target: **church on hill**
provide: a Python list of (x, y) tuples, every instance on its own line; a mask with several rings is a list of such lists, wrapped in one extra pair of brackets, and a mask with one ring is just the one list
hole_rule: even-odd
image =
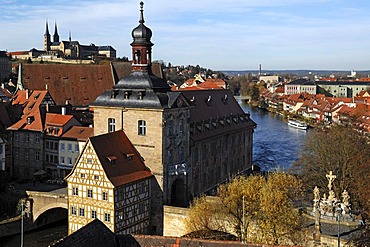
[(55, 23), (53, 38), (52, 40), (49, 32), (49, 28), (48, 21), (46, 21), (46, 28), (44, 36), (44, 51), (47, 53), (42, 56), (58, 57), (83, 59), (92, 58), (97, 56), (111, 58), (116, 58), (116, 51), (113, 47), (108, 45), (106, 46), (97, 46), (93, 44), (87, 45), (82, 45), (77, 41), (73, 41), (71, 37), (71, 33), (69, 34), (69, 38), (67, 41), (61, 40), (58, 31), (57, 24)]

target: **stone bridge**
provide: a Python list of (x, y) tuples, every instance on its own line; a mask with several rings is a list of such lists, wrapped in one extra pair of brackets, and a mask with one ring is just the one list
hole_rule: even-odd
[[(54, 221), (63, 219), (64, 217), (67, 218), (68, 210), (68, 203), (67, 188), (62, 188), (60, 189), (48, 192), (32, 191), (26, 191), (27, 194), (30, 200), (29, 200), (26, 211), (25, 210), (26, 215), (32, 216), (32, 221), (36, 224), (36, 221), (41, 221), (40, 218), (44, 213), (48, 214), (47, 218), (53, 218), (55, 219), (47, 219), (45, 223), (45, 218), (41, 220), (44, 222), (39, 222), (42, 224), (49, 223), (50, 220)], [(59, 210), (64, 209), (66, 210)]]

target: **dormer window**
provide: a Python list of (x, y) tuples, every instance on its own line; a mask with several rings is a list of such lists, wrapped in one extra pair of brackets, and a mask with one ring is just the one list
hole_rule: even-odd
[(138, 98), (139, 100), (143, 100), (144, 94), (145, 96), (145, 91), (139, 91), (138, 94)]
[(113, 156), (108, 156), (106, 157), (108, 160), (110, 164), (111, 165), (115, 165), (116, 163), (117, 157), (112, 155)]
[(31, 124), (34, 120), (34, 117), (32, 116), (28, 117), (27, 118), (27, 124)]
[(131, 92), (129, 91), (125, 91), (124, 94), (124, 99), (129, 99)]
[(213, 97), (209, 96), (208, 97), (206, 100), (207, 105), (209, 105), (210, 107), (212, 98)]
[(135, 155), (131, 153), (125, 154), (127, 153), (123, 153), (125, 156), (127, 160), (133, 160), (134, 156)]
[(116, 98), (117, 94), (118, 96), (119, 91), (116, 89), (115, 89), (111, 91), (111, 98)]

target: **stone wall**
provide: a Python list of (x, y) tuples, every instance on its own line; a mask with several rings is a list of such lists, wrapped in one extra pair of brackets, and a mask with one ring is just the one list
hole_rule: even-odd
[(190, 208), (184, 208), (169, 206), (164, 206), (164, 225), (163, 236), (168, 236), (179, 237), (184, 235), (187, 233), (185, 229), (185, 220), (188, 215), (189, 209)]

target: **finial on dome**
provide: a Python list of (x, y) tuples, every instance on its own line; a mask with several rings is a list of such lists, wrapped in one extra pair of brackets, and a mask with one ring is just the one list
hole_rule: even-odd
[(139, 23), (144, 23), (145, 22), (144, 19), (143, 10), (144, 12), (143, 7), (144, 3), (142, 0), (140, 3), (140, 10), (141, 14), (140, 18)]

